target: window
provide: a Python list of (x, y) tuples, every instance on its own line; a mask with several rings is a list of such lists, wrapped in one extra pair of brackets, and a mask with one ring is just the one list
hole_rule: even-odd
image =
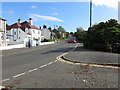
[(13, 33), (16, 35), (16, 32)]
[(2, 35), (1, 37), (2, 41), (4, 38)]
[(38, 33), (39, 34), (40, 34), (39, 30)]
[(20, 40), (20, 37), (19, 38)]
[(33, 33), (35, 33), (35, 30), (33, 30)]
[(19, 31), (19, 35), (21, 32), (22, 31)]

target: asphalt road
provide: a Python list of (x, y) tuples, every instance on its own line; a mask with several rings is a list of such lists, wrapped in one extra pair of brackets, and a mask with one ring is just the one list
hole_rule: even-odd
[(46, 46), (33, 51), (24, 52), (15, 54), (7, 55), (3, 56), (2, 61), (2, 76), (3, 82), (2, 80), (3, 86), (4, 86), (12, 88), (118, 88), (118, 86), (120, 86), (118, 83), (118, 70), (116, 69), (102, 68), (86, 66), (78, 65), (72, 65), (58, 61), (57, 62), (56, 57), (70, 50), (76, 46), (76, 44), (70, 44), (63, 42), (64, 43), (60, 43), (49, 46)]

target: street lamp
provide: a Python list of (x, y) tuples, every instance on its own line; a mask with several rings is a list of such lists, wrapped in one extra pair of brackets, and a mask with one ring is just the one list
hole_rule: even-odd
[(92, 0), (90, 0), (90, 29), (92, 25)]

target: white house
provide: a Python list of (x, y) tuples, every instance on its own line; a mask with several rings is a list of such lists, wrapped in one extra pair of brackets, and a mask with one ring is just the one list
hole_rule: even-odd
[(31, 45), (34, 46), (36, 46), (36, 42), (38, 42), (40, 45), (41, 41), (41, 29), (33, 25), (32, 21), (32, 17), (31, 19), (30, 17), (29, 22), (25, 21), (21, 23), (21, 21), (22, 20), (18, 19), (18, 23), (15, 23), (7, 27), (7, 37), (9, 40), (9, 42), (7, 43), (12, 44), (21, 44), (25, 43), (27, 46), (29, 39), (31, 41)]
[(6, 38), (6, 20), (0, 17), (0, 46), (6, 46), (7, 45)]
[(47, 39), (51, 39), (51, 31), (49, 27), (48, 29), (46, 25), (44, 25), (42, 29), (40, 30), (42, 30), (41, 35), (42, 33), (42, 40)]

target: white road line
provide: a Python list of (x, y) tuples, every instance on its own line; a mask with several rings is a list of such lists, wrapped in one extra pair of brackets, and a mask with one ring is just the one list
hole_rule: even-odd
[[(29, 72), (19, 74), (12, 77), (15, 78), (16, 78), (26, 74), (27, 73), (28, 73), (38, 70), (38, 68), (33, 69), (28, 71)], [(57, 56), (58, 60), (56, 60), (47, 64), (40, 66), (39, 68), (42, 68), (54, 63), (58, 61), (59, 59)], [(10, 80), (9, 78), (5, 79), (0, 82), (4, 82)], [(65, 53), (64, 53), (61, 55), (59, 56), (62, 56), (68, 54), (68, 52), (67, 52)], [(69, 52), (75, 49), (78, 45), (78, 43), (73, 49), (69, 51)]]
[[(37, 68), (30, 70), (25, 73), (18, 74), (12, 77), (12, 78), (16, 78), (26, 74), (37, 70), (39, 69)], [(42, 68), (54, 63), (58, 61), (59, 60), (55, 60), (55, 61), (49, 63), (41, 66), (38, 68)], [(0, 82), (4, 82), (10, 80), (9, 78), (5, 79)]]
[(6, 87), (3, 86), (0, 86), (0, 90), (1, 90)]
[(11, 79), (8, 78), (1, 81), (2, 82), (7, 81)]
[(54, 63), (58, 61), (59, 60), (55, 60)]
[(46, 65), (49, 65), (53, 63), (54, 62), (51, 62)]
[(29, 70), (28, 72), (32, 72), (38, 70), (38, 68), (34, 68), (36, 69)]
[(13, 76), (13, 78), (16, 78), (25, 74), (27, 73), (23, 73)]
[(38, 68), (42, 68), (48, 65), (46, 64), (41, 66)]

